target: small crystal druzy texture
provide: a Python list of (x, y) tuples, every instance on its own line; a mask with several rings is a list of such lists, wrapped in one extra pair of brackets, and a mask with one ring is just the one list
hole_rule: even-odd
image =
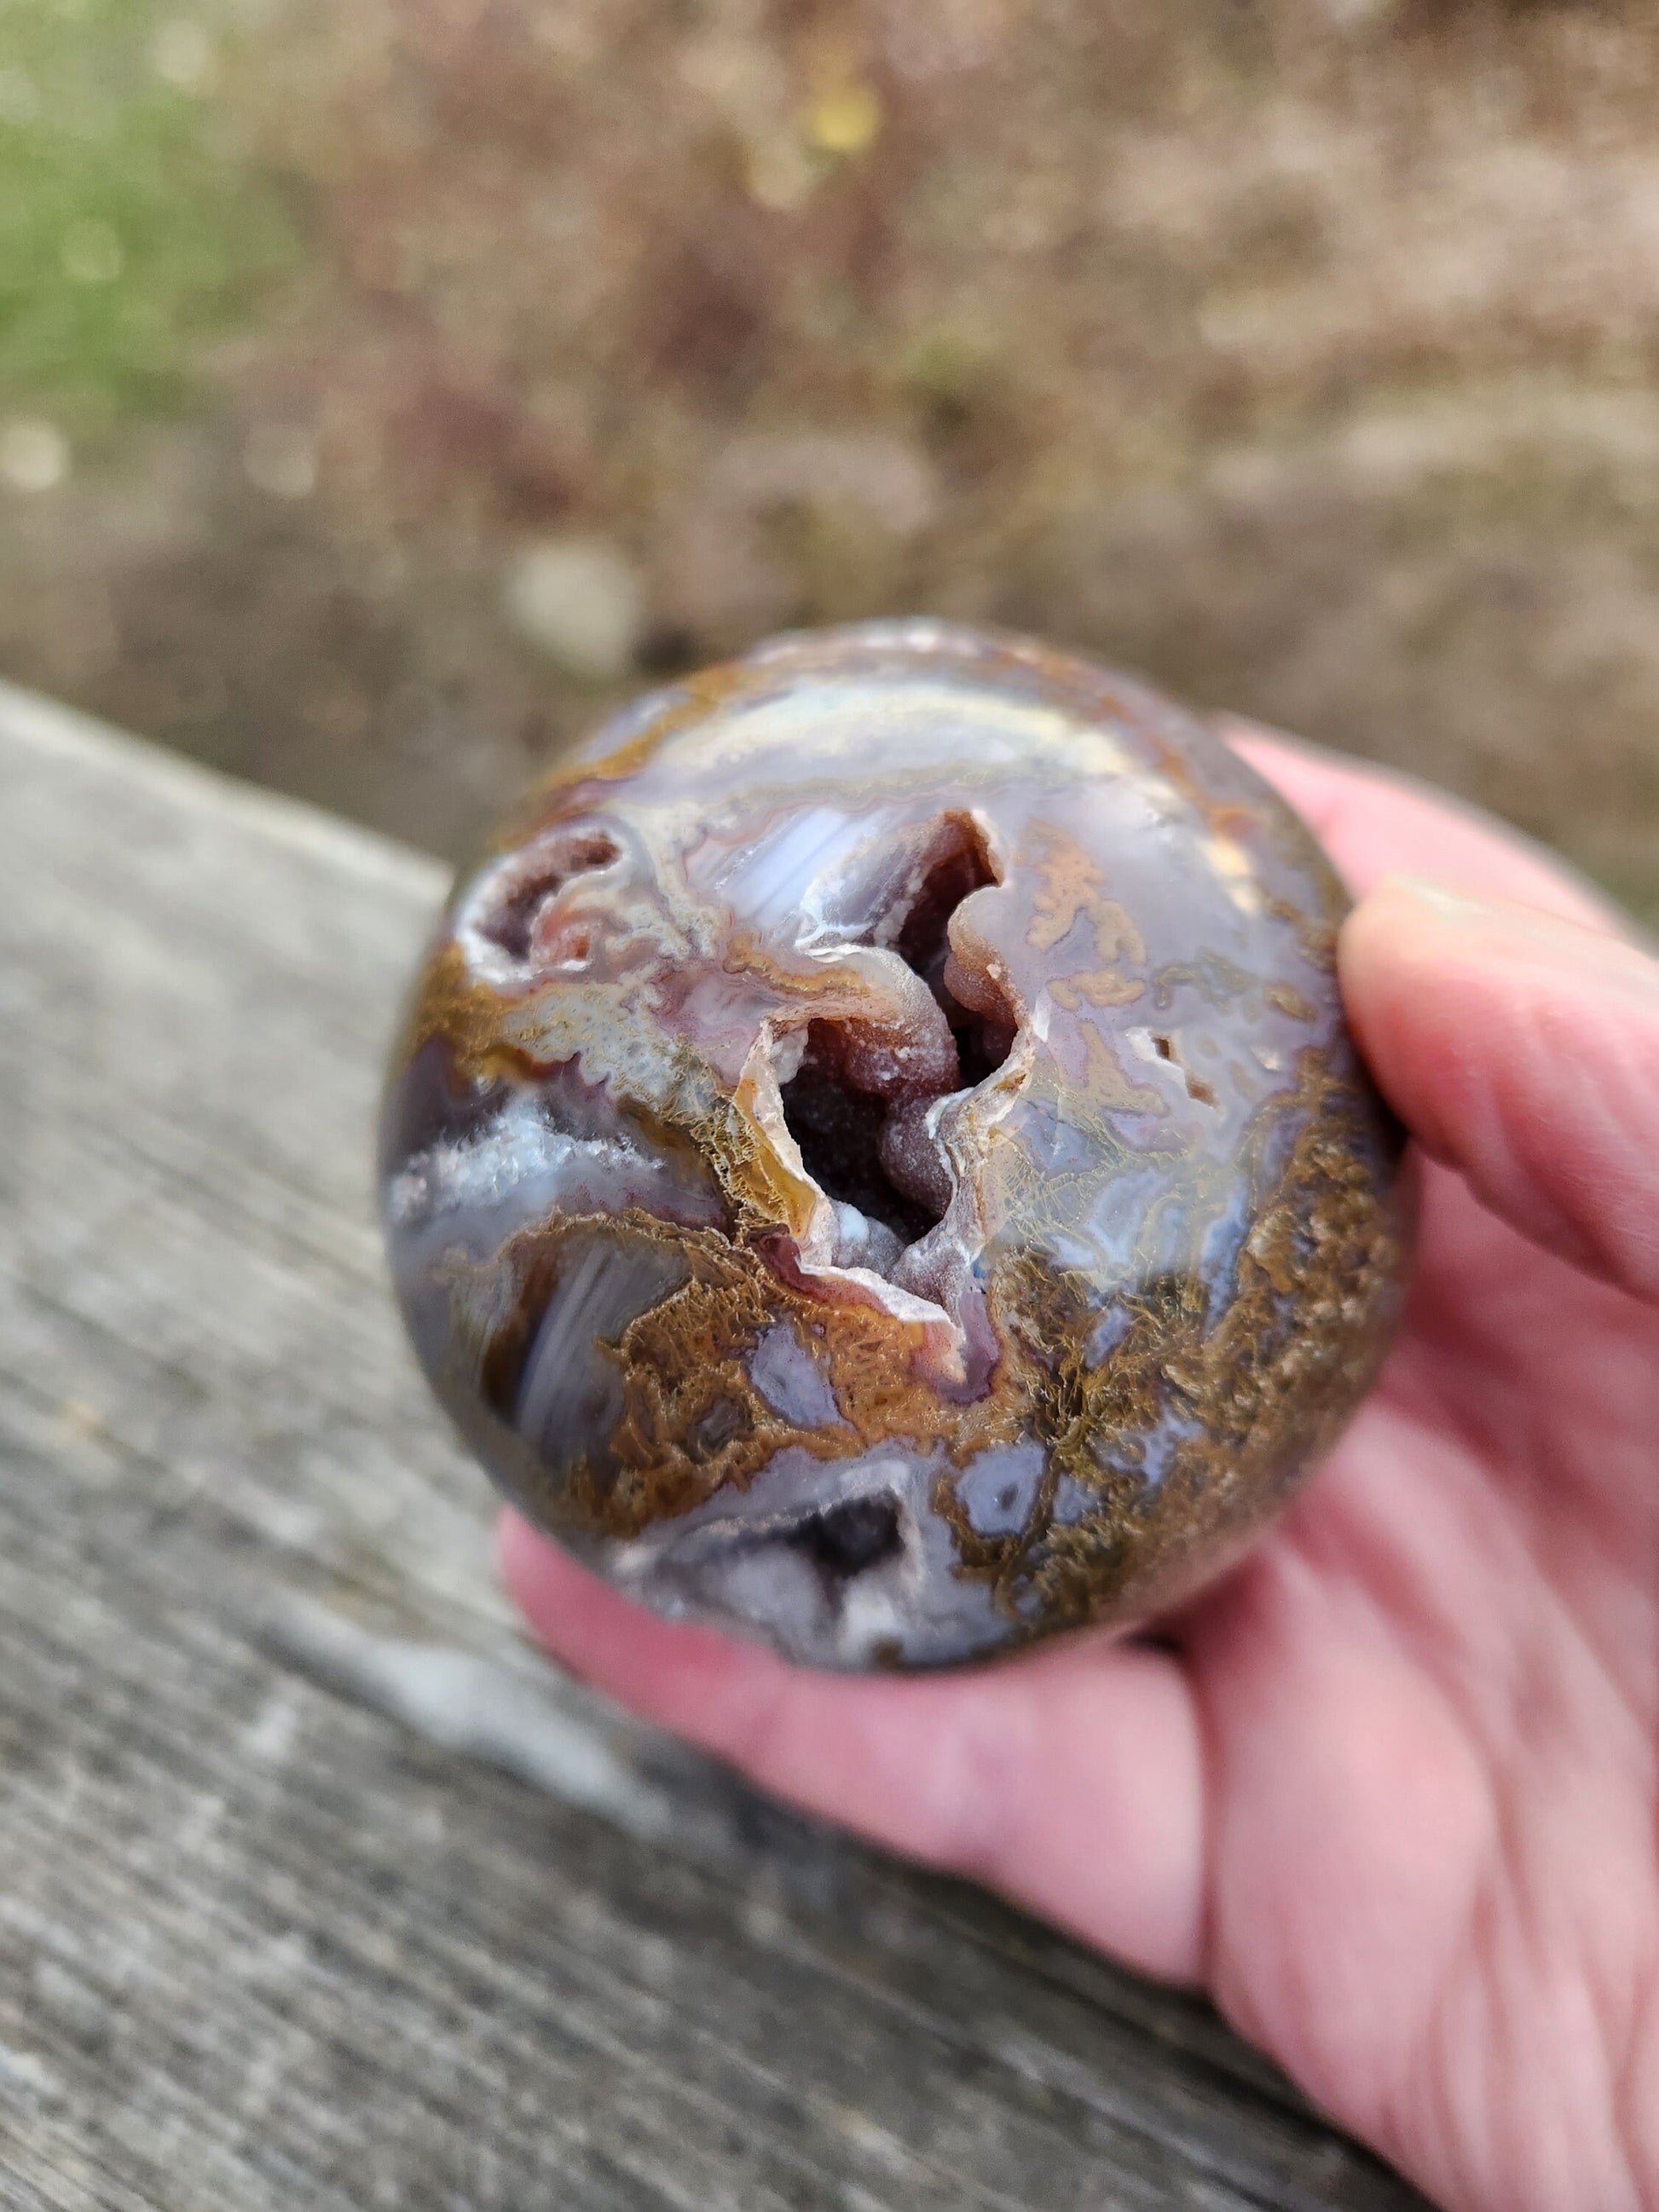
[(1312, 839), (1274, 794), (1192, 714), (1129, 680), (1021, 640), (908, 622), (789, 638), (640, 702), (546, 782), (454, 896), (417, 983), (386, 1094), (381, 1188), (392, 1273), (416, 1346), (440, 1399), (520, 1510), (621, 1588), (662, 1613), (760, 1637), (797, 1660), (842, 1668), (916, 1667), (971, 1659), (1085, 1623), (1140, 1621), (1228, 1564), (1325, 1447), (1372, 1378), (1398, 1310), (1405, 1263), (1397, 1131), (1370, 1088), (1342, 1022), (1333, 952), (1345, 895)]

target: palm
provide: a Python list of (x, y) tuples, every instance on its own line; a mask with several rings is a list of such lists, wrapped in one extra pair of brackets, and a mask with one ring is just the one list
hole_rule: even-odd
[[(515, 1522), (507, 1528), (507, 1571), (534, 1626), (568, 1662), (639, 1708), (739, 1762), (768, 1785), (918, 1856), (979, 1875), (1147, 1971), (1205, 1981), (1230, 2015), (1332, 2112), (1449, 2202), (1473, 2206), (1638, 2206), (1659, 2199), (1659, 1306), (1593, 1279), (1486, 1211), (1462, 1175), (1425, 1163), (1419, 1261), (1406, 1326), (1381, 1383), (1324, 1469), (1273, 1536), (1157, 1646), (1085, 1641), (979, 1675), (862, 1683), (805, 1674), (708, 1634), (646, 1620)], [(1318, 830), (1357, 890), (1409, 867), (1583, 917), (1595, 909), (1540, 860), (1442, 805), (1241, 731), (1238, 739)], [(1566, 1152), (1540, 1158), (1522, 1211), (1528, 1230), (1626, 1279), (1651, 1256), (1659, 1202), (1591, 1249), (1572, 1227), (1579, 1170)], [(1506, 1075), (1462, 1066), (1453, 1036), (1411, 1121), (1434, 1144), (1441, 1095)], [(1571, 1041), (1540, 1034), (1519, 1043), (1563, 1057)]]
[[(1640, 1466), (1659, 1427), (1659, 1320), (1525, 1244), (1477, 1207), (1456, 1177), (1432, 1170), (1425, 1194), (1422, 1263), (1409, 1321), (1382, 1384), (1314, 1487), (1263, 1551), (1187, 1626), (1186, 1649), (1215, 1762), (1207, 1974), (1223, 2006), (1334, 2112), (1378, 2143), (1416, 2146), (1412, 2164), (1440, 2192), (1478, 2203), (1643, 2203), (1634, 2179), (1644, 2071), (1650, 2101), (1659, 2056), (1650, 2011), (1659, 1962), (1652, 1759), (1659, 1696), (1659, 1499)], [(1499, 2050), (1533, 2093), (1493, 2105), (1470, 2055)]]

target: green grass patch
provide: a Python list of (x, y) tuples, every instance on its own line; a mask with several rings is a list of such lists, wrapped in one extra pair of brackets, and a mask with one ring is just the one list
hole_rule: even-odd
[(186, 396), (202, 341), (246, 319), (264, 289), (291, 261), (294, 242), (274, 187), (241, 159), (213, 88), (225, 23), (212, 3), (187, 12), (141, 0), (0, 0), (0, 406), (38, 408), (68, 429), (91, 434), (131, 416), (173, 410)]

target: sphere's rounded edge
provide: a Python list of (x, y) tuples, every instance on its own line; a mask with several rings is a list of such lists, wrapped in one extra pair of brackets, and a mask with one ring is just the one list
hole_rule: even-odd
[[(418, 980), (382, 1109), (381, 1196), (392, 1270), (410, 1335), (436, 1394), (506, 1496), (586, 1565), (659, 1613), (750, 1636), (814, 1667), (917, 1668), (988, 1660), (1072, 1629), (1139, 1626), (1224, 1570), (1318, 1462), (1369, 1387), (1399, 1314), (1410, 1230), (1396, 1128), (1369, 1084), (1341, 1019), (1332, 949), (1346, 896), (1310, 831), (1200, 718), (1147, 687), (1031, 640), (915, 618), (785, 635), (615, 716), (530, 799), (484, 864), (463, 876)], [(842, 1231), (793, 1128), (799, 1064), (830, 1003), (857, 1047), (835, 1066), (901, 1170), (897, 1230)], [(927, 1008), (890, 959), (910, 924), (880, 913), (856, 941), (857, 897), (878, 901), (881, 838), (959, 891), (929, 973), (969, 1090), (908, 1089), (896, 1054)], [(944, 672), (951, 696), (907, 701), (903, 744), (794, 761), (767, 735), (776, 702), (841, 685), (866, 717), (883, 683), (917, 686)], [(984, 699), (981, 754), (939, 763), (941, 787), (925, 806), (926, 715), (967, 714)], [(915, 1231), (938, 1170), (909, 1158), (929, 1118), (955, 1177), (944, 1218)], [(764, 904), (771, 848), (809, 872), (780, 885), (817, 901), (803, 935), (798, 903)], [(1169, 1162), (1163, 1208), (1133, 1188), (1146, 1159)], [(746, 769), (722, 768), (723, 732), (745, 716)], [(822, 995), (825, 942), (845, 970), (841, 997)], [(829, 709), (778, 727), (812, 736)], [(686, 826), (694, 789), (714, 826)]]

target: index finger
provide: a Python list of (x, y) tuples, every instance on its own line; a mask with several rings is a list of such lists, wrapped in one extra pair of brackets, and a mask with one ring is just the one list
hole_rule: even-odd
[(1626, 927), (1615, 908), (1562, 860), (1514, 829), (1456, 797), (1401, 774), (1353, 761), (1237, 717), (1216, 717), (1217, 732), (1276, 788), (1320, 841), (1357, 900), (1386, 877), (1401, 872), (1435, 878), (1472, 891), (1520, 901), (1603, 931)]

